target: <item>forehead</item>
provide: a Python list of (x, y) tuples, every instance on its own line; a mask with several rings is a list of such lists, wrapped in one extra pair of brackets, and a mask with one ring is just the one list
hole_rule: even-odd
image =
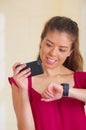
[(68, 33), (64, 32), (60, 32), (60, 31), (55, 30), (53, 31), (48, 31), (46, 35), (45, 39), (48, 39), (54, 42), (54, 43), (59, 42), (61, 42), (64, 43), (62, 42), (67, 43), (69, 42), (72, 43), (72, 41), (71, 37)]

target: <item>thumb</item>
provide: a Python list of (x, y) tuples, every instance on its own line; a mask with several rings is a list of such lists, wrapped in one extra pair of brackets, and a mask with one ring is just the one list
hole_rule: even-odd
[(51, 92), (54, 90), (57, 90), (57, 87), (58, 85), (54, 83), (51, 83), (48, 87), (48, 91)]

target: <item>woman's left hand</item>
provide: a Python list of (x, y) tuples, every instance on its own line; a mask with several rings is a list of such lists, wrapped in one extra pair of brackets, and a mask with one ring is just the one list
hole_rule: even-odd
[(41, 100), (47, 102), (57, 100), (62, 98), (63, 94), (63, 87), (64, 86), (53, 83), (51, 83), (47, 88), (42, 94), (41, 96), (42, 96)]

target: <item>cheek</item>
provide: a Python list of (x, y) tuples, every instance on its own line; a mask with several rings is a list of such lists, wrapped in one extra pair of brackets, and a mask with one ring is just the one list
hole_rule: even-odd
[(64, 61), (67, 59), (68, 55), (66, 54), (62, 54), (58, 56), (60, 57), (60, 59)]
[(44, 49), (42, 48), (40, 48), (40, 58), (42, 59), (45, 53)]
[(41, 46), (40, 53), (42, 53), (43, 55), (48, 53), (48, 49), (47, 48), (43, 46), (42, 48)]
[(44, 53), (44, 49), (42, 47), (40, 50), (40, 55), (43, 55)]
[(46, 56), (49, 55), (49, 50), (44, 47), (42, 48), (41, 46), (40, 52), (40, 56), (41, 60), (45, 59)]

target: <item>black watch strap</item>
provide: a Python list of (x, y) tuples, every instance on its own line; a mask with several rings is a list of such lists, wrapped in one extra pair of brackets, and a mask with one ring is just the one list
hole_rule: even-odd
[(63, 87), (63, 96), (68, 96), (69, 94), (69, 84), (67, 83), (63, 83), (61, 84)]

